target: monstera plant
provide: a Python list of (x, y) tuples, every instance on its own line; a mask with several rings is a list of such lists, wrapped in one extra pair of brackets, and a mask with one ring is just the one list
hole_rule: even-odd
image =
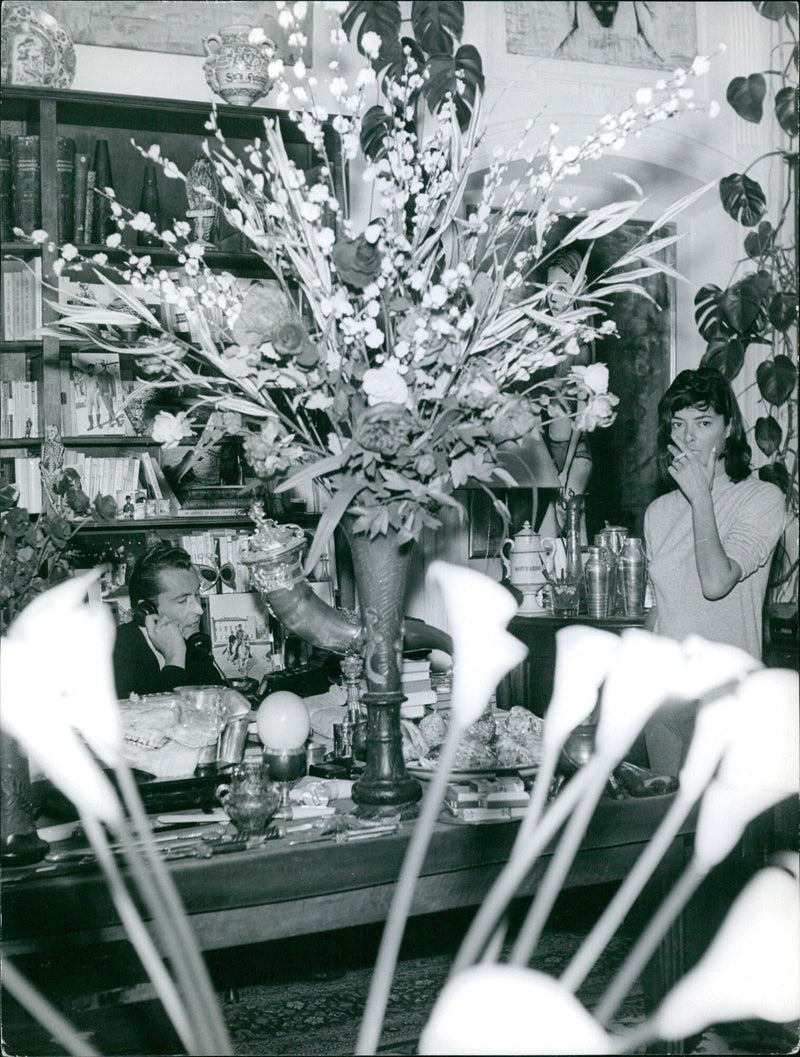
[[(755, 422), (754, 441), (770, 462), (759, 469), (759, 476), (782, 487), (795, 520), (798, 512), (797, 436), (798, 432), (797, 379), (797, 261), (796, 228), (798, 152), (798, 3), (752, 1), (759, 15), (779, 25), (779, 39), (767, 70), (733, 78), (727, 88), (727, 101), (741, 119), (757, 124), (765, 119), (773, 123), (775, 148), (755, 159), (744, 172), (731, 174), (719, 181), (721, 203), (729, 216), (749, 230), (744, 239), (745, 257), (738, 263), (732, 283), (724, 290), (715, 285), (702, 286), (695, 299), (697, 325), (708, 345), (702, 363), (719, 368), (731, 381), (742, 371), (749, 346), (769, 346), (771, 352), (759, 363), (755, 376), (764, 411)], [(779, 200), (770, 205), (762, 185), (749, 173), (763, 170), (768, 159), (777, 160), (782, 167)], [(779, 579), (796, 584), (797, 561), (796, 552), (783, 561)], [(791, 534), (796, 536), (796, 519)]]
[[(448, 0), (416, 0), (411, 4), (410, 25), (413, 36), (401, 35), (404, 21), (399, 0), (353, 0), (342, 18), (342, 28), (351, 37), (357, 23), (356, 46), (368, 58), (387, 98), (400, 110), (409, 106), (415, 107), (417, 121), (421, 121), (425, 106), (434, 114), (438, 113), (447, 99), (455, 99), (457, 117), (462, 130), (468, 126), (477, 91), (483, 91), (484, 81), (480, 54), (474, 46), (460, 44), (464, 26), (464, 3)], [(395, 118), (382, 105), (374, 105), (364, 115), (361, 132), (361, 145), (365, 155), (373, 161), (380, 159), (387, 150), (386, 138)]]

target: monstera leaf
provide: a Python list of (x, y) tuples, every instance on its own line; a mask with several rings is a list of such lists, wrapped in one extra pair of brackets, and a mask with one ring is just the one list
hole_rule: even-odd
[(701, 288), (696, 295), (694, 301), (696, 307), (695, 314), (696, 322), (701, 335), (707, 342), (717, 335), (727, 333), (729, 329), (721, 308), (723, 290), (712, 283)]
[(760, 450), (767, 456), (771, 456), (779, 449), (783, 435), (781, 427), (772, 415), (764, 417), (758, 417), (755, 426), (755, 439)]
[(730, 327), (739, 335), (753, 337), (763, 332), (768, 322), (768, 305), (774, 291), (769, 274), (763, 271), (746, 276), (727, 289), (722, 296), (720, 303), (721, 310)]
[(763, 102), (766, 92), (766, 83), (762, 74), (752, 74), (747, 77), (735, 77), (728, 85), (726, 96), (728, 102), (738, 115), (745, 120), (755, 123), (759, 123), (763, 115)]
[(754, 7), (763, 17), (773, 21), (779, 21), (785, 16), (797, 18), (796, 10), (797, 6), (795, 0), (751, 0)]
[(713, 338), (709, 343), (701, 361), (702, 366), (712, 367), (718, 370), (731, 382), (741, 371), (744, 361), (746, 346), (740, 339), (733, 337), (718, 336)]
[(454, 46), (460, 43), (464, 26), (464, 3), (450, 0), (416, 0), (412, 3), (411, 20), (416, 40), (430, 56), (442, 54), (452, 55)]
[(723, 207), (730, 216), (747, 227), (752, 227), (759, 221), (765, 212), (767, 207), (766, 198), (759, 184), (744, 174), (734, 173), (720, 180), (720, 195)]
[(779, 331), (785, 332), (794, 321), (797, 314), (797, 303), (795, 294), (777, 292), (772, 298), (769, 304), (768, 314), (770, 323)]
[(790, 491), (790, 477), (787, 469), (783, 462), (777, 460), (771, 464), (760, 467), (758, 473), (759, 479), (766, 482), (774, 484), (787, 496)]
[(772, 359), (759, 365), (756, 372), (756, 378), (760, 394), (766, 402), (779, 407), (786, 402), (793, 392), (797, 381), (797, 370), (791, 359), (787, 355), (779, 354)]
[(429, 78), (424, 86), (423, 91), (430, 108), (434, 113), (438, 111), (448, 96), (452, 95), (456, 104), (456, 111), (460, 126), (464, 128), (469, 122), (473, 107), (477, 89), (483, 90), (484, 80), (480, 55), (472, 45), (465, 45), (458, 49), (455, 56), (435, 55), (430, 58), (428, 65)]
[(775, 96), (775, 111), (776, 117), (782, 129), (790, 136), (796, 136), (798, 132), (798, 87), (787, 86), (780, 90)]
[(386, 113), (383, 107), (378, 104), (367, 110), (363, 117), (360, 138), (361, 147), (366, 157), (373, 161), (378, 160), (386, 154), (386, 138), (393, 125), (393, 116)]
[(362, 44), (363, 36), (370, 31), (375, 33), (381, 38), (381, 46), (378, 58), (371, 61), (376, 74), (397, 58), (402, 17), (399, 0), (352, 0), (342, 18), (342, 27), (349, 37), (358, 19), (363, 16), (358, 32), (356, 42), (360, 54), (365, 54)]
[(749, 257), (754, 260), (758, 260), (772, 248), (775, 237), (775, 232), (769, 221), (763, 221), (758, 225), (758, 229), (749, 233), (744, 240), (744, 248)]

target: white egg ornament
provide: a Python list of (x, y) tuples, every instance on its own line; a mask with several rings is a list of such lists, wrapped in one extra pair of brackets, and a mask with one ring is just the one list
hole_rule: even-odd
[(258, 709), (256, 722), (258, 735), (263, 745), (270, 750), (279, 750), (296, 749), (304, 744), (308, 736), (310, 728), (310, 721), (307, 707), (300, 696), (290, 691), (275, 691), (267, 696)]

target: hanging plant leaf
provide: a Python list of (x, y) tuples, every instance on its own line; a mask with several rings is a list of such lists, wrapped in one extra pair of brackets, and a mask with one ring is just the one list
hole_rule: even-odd
[(777, 93), (775, 99), (775, 115), (782, 129), (790, 136), (796, 136), (798, 132), (798, 88), (794, 86), (787, 86)]
[(460, 43), (464, 26), (464, 3), (450, 0), (413, 0), (411, 14), (411, 21), (416, 39), (428, 55), (453, 54), (454, 46)]
[(775, 406), (780, 406), (785, 403), (794, 390), (797, 379), (797, 369), (791, 359), (785, 355), (779, 354), (771, 360), (761, 363), (758, 367), (756, 373), (756, 379), (761, 395), (766, 402)]
[(758, 471), (758, 476), (760, 480), (774, 484), (781, 489), (784, 495), (788, 495), (790, 490), (790, 479), (788, 471), (785, 465), (779, 461), (772, 462), (772, 464), (760, 467)]
[(730, 327), (740, 335), (752, 336), (761, 332), (766, 327), (768, 319), (767, 309), (768, 299), (772, 291), (771, 283), (767, 276), (768, 287), (763, 277), (766, 273), (761, 273), (747, 275), (725, 291), (720, 302), (720, 307)]
[(772, 246), (774, 241), (775, 235), (774, 229), (769, 221), (762, 221), (758, 226), (757, 231), (752, 231), (745, 237), (744, 244), (745, 251), (752, 260), (759, 260)]
[(766, 93), (766, 83), (762, 74), (752, 74), (747, 77), (735, 77), (728, 85), (726, 96), (728, 102), (738, 115), (745, 120), (754, 123), (759, 123), (763, 115), (763, 100)]
[(754, 7), (763, 17), (773, 21), (778, 21), (787, 15), (797, 18), (796, 4), (790, 0), (751, 0)]
[(740, 339), (719, 336), (714, 338), (708, 343), (706, 351), (701, 360), (701, 365), (714, 368), (721, 372), (728, 381), (732, 381), (741, 371), (744, 361), (746, 346)]
[(765, 212), (767, 207), (766, 198), (759, 184), (744, 174), (734, 173), (720, 180), (720, 195), (723, 207), (730, 216), (747, 227), (752, 227), (758, 222)]
[(428, 77), (423, 92), (430, 108), (434, 113), (438, 112), (445, 101), (451, 95), (455, 100), (457, 117), (462, 130), (469, 122), (478, 89), (483, 90), (484, 80), (480, 55), (472, 45), (465, 45), (460, 48), (454, 57), (435, 55), (430, 58), (427, 67)]
[(377, 73), (391, 61), (390, 56), (395, 52), (399, 39), (402, 19), (399, 0), (352, 0), (342, 18), (342, 28), (349, 37), (359, 18), (363, 17), (358, 30), (356, 42), (359, 52), (365, 55), (362, 44), (363, 36), (370, 31), (375, 33), (382, 39), (379, 58), (370, 62)]
[(759, 448), (765, 455), (771, 456), (779, 449), (783, 435), (780, 424), (770, 415), (765, 417), (760, 417), (756, 420), (754, 435)]
[(701, 288), (696, 295), (694, 301), (696, 307), (695, 312), (695, 319), (701, 335), (706, 341), (710, 341), (715, 335), (728, 333), (730, 329), (727, 324), (721, 308), (722, 290), (714, 284), (709, 284)]
[(797, 317), (797, 304), (795, 295), (783, 292), (777, 292), (769, 302), (768, 314), (770, 323), (779, 331), (785, 332)]
[(365, 156), (375, 162), (386, 154), (386, 139), (393, 125), (393, 119), (391, 115), (387, 114), (382, 106), (376, 104), (364, 114), (360, 135), (361, 146)]

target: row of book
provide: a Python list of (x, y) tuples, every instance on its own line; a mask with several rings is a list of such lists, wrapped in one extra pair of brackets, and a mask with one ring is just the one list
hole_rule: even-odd
[(42, 326), (42, 276), (41, 259), (35, 257), (32, 261), (10, 260), (3, 260), (0, 266), (2, 273), (2, 337), (4, 341), (31, 341), (36, 339), (37, 333)]
[[(109, 145), (107, 140), (97, 140), (92, 154), (77, 151), (75, 141), (69, 137), (57, 137), (56, 146), (57, 193), (57, 232), (53, 233), (59, 242), (100, 243), (116, 229), (108, 200), (94, 190), (112, 186)], [(0, 194), (0, 217), (3, 239), (12, 240), (15, 226), (27, 234), (42, 227), (40, 137), (35, 135), (0, 136), (0, 174), (2, 178)]]
[(36, 382), (4, 380), (0, 384), (0, 438), (26, 438), (38, 435), (39, 413), (38, 387)]
[(42, 512), (42, 484), (39, 460), (23, 456), (5, 457), (0, 460), (1, 474), (3, 484), (15, 484), (19, 491), (17, 506), (34, 514)]

